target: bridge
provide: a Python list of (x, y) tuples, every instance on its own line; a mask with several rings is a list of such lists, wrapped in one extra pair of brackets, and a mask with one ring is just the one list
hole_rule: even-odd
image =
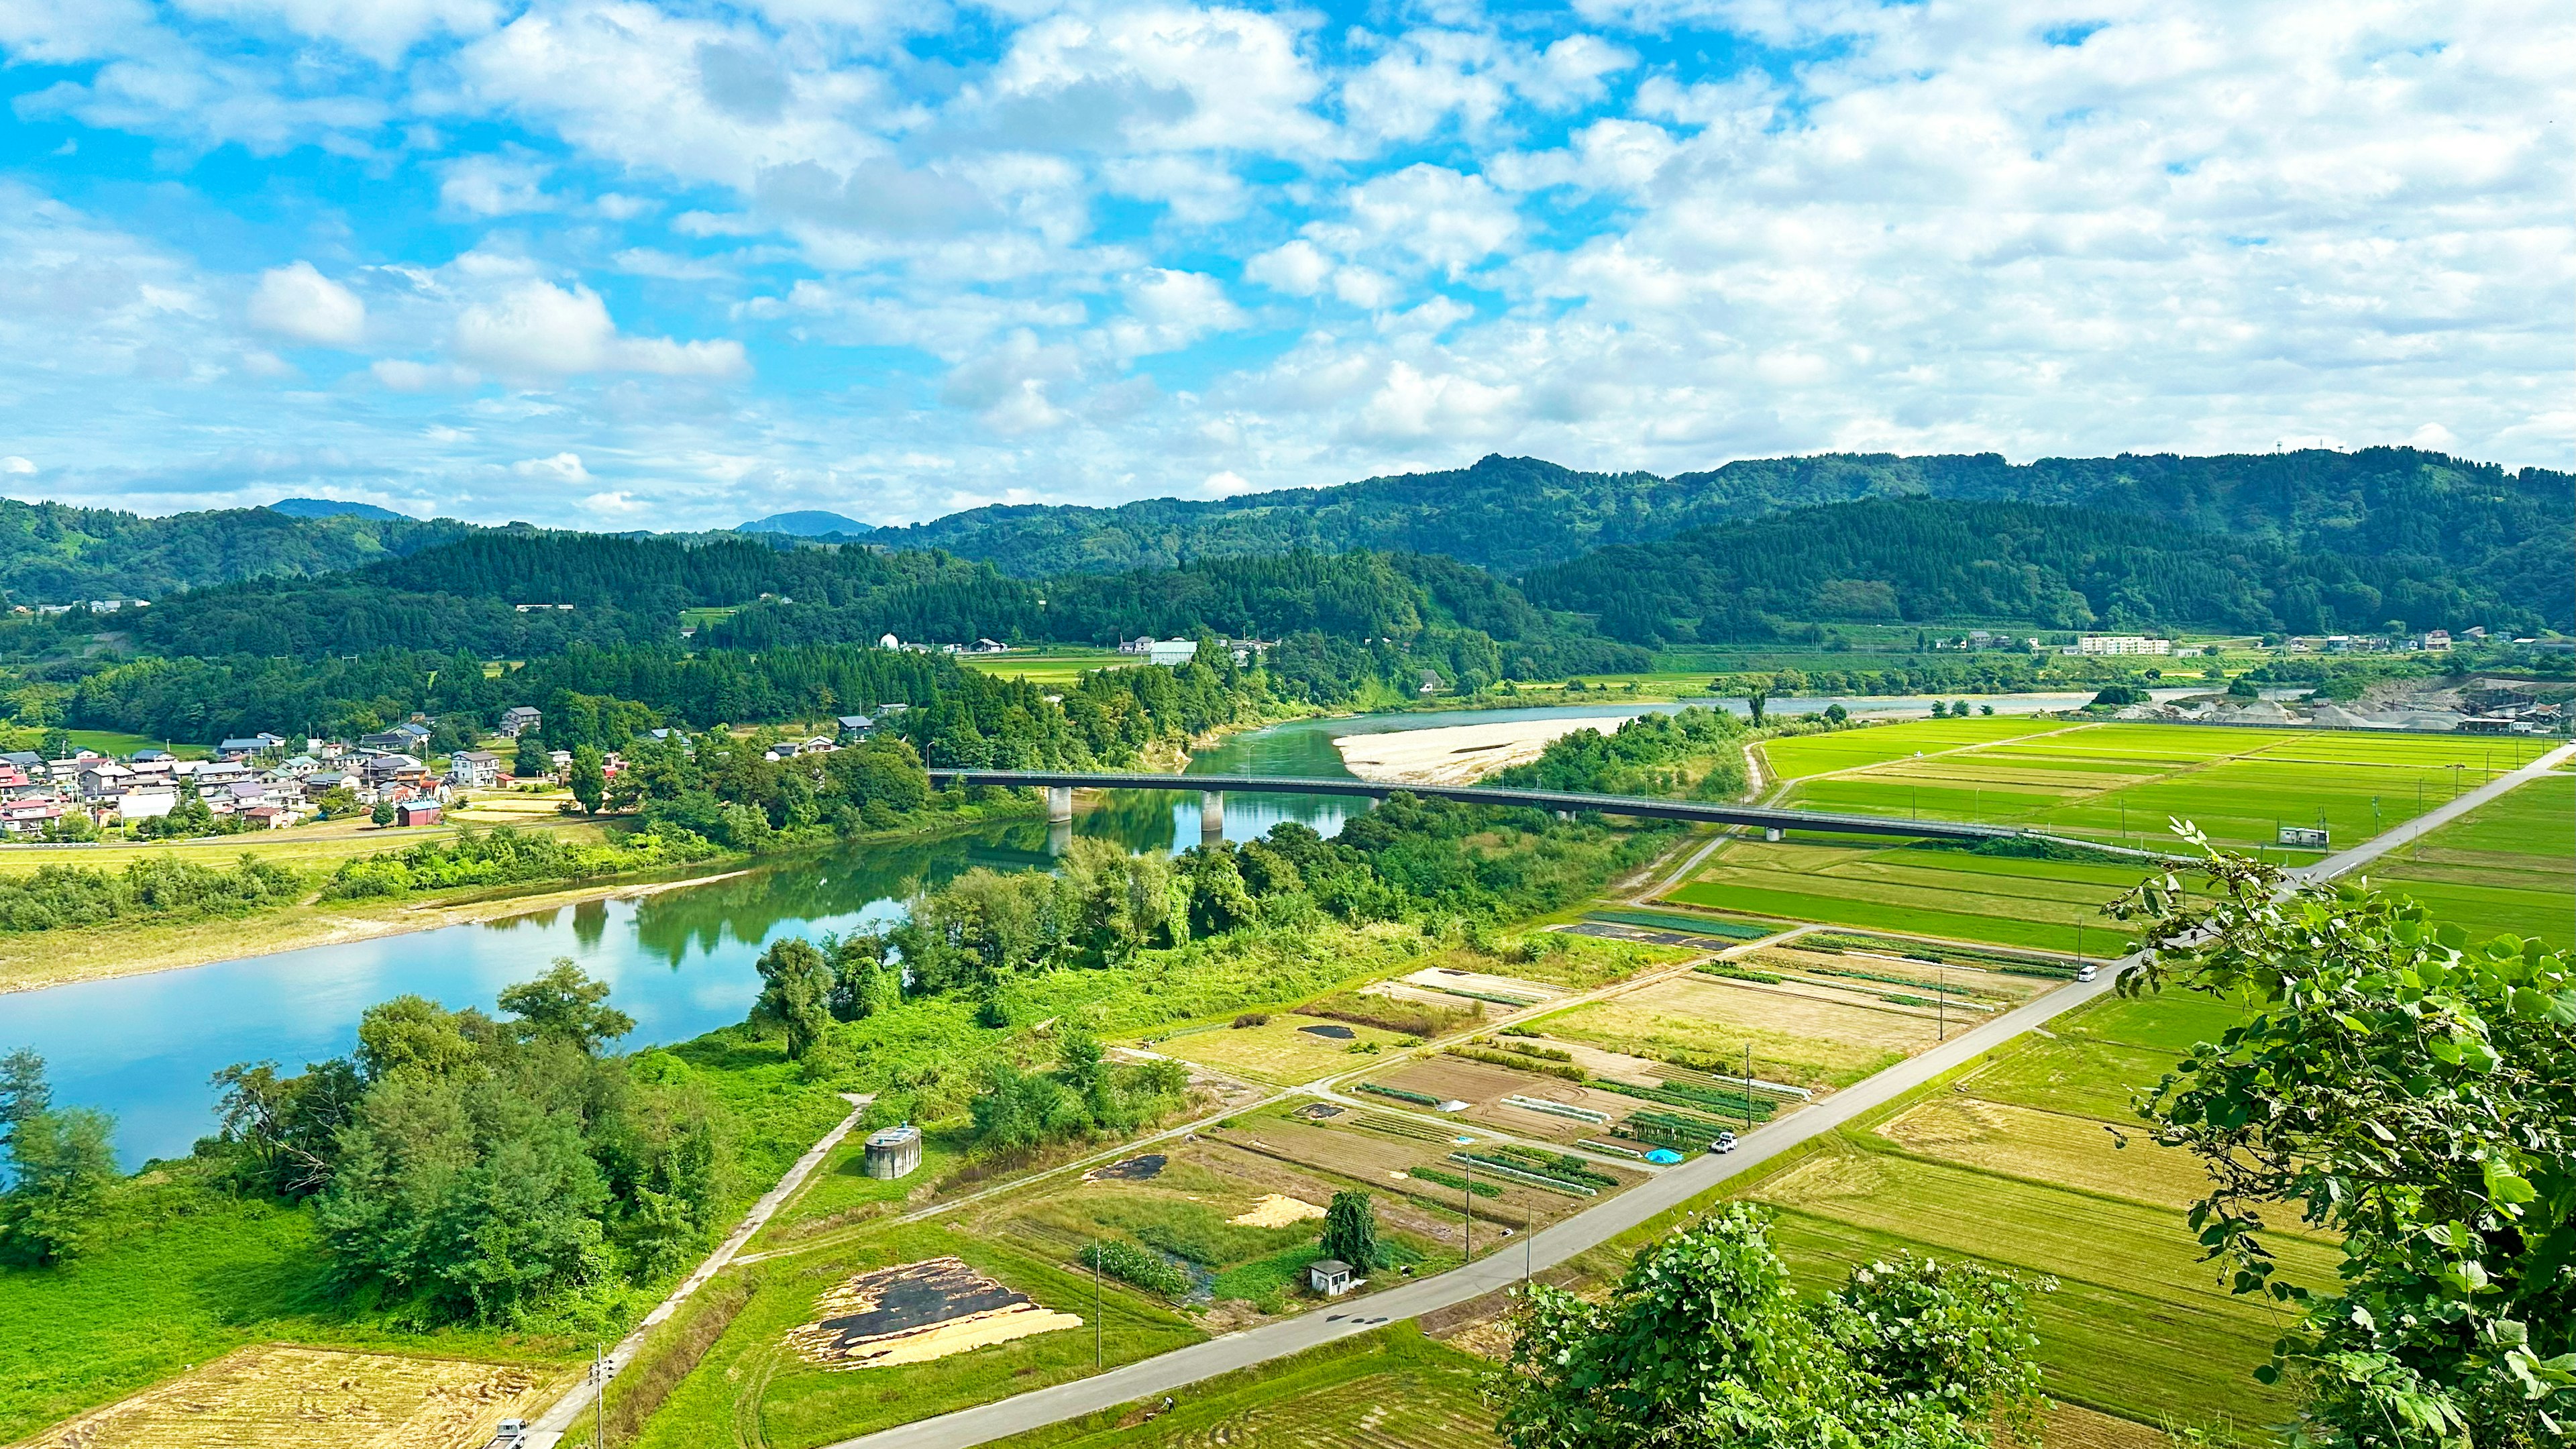
[(932, 783), (1044, 789), (1047, 793), (1050, 822), (1070, 822), (1072, 791), (1077, 788), (1201, 792), (1203, 833), (1221, 833), (1224, 796), (1235, 792), (1380, 798), (1399, 793), (1466, 804), (1544, 809), (1568, 816), (1583, 812), (1758, 828), (1775, 841), (1786, 831), (1978, 841), (2021, 837), (2025, 832), (2008, 826), (1778, 809), (1738, 804), (1509, 788), (1393, 783), (1344, 778), (1151, 774), (934, 768), (927, 771)]

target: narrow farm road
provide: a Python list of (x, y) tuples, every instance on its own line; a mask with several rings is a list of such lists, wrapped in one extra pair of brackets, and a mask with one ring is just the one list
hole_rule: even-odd
[[(804, 1183), (826, 1157), (858, 1125), (874, 1094), (844, 1094), (853, 1109), (844, 1119), (801, 1155), (773, 1188), (757, 1200), (745, 1217), (705, 1260), (604, 1357), (604, 1369), (611, 1383), (620, 1367), (630, 1361), (646, 1335), (676, 1312), (682, 1303), (731, 1262), (748, 1241)], [(531, 1427), (526, 1449), (553, 1449), (594, 1399), (595, 1380), (587, 1380), (540, 1415)]]
[[(827, 1449), (962, 1449), (1147, 1397), (1169, 1394), (1208, 1378), (1299, 1352), (1394, 1321), (1414, 1317), (1507, 1287), (1528, 1272), (1553, 1267), (1702, 1194), (1795, 1146), (1822, 1135), (2110, 991), (2132, 956), (2092, 982), (2069, 984), (1753, 1134), (1734, 1155), (1703, 1156), (1525, 1238), (1523, 1254), (1502, 1252), (1439, 1275), (1353, 1301), (1345, 1308), (1315, 1312), (1212, 1339), (1087, 1378), (839, 1442)], [(2545, 773), (2576, 752), (2576, 746), (2564, 746), (2364, 844), (2292, 873), (2305, 880), (2344, 874)]]

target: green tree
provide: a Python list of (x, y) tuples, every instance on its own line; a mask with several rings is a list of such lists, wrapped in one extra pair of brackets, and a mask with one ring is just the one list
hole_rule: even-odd
[(521, 1018), (518, 1029), (526, 1039), (567, 1042), (586, 1055), (596, 1055), (604, 1044), (633, 1032), (634, 1018), (606, 1004), (612, 989), (608, 983), (589, 978), (570, 957), (557, 957), (543, 976), (502, 989), (496, 999), (500, 1008)]
[(587, 744), (573, 750), (567, 777), (570, 792), (586, 813), (597, 815), (605, 799), (607, 783), (602, 756), (598, 750)]
[[(2124, 995), (2174, 989), (2214, 997), (2248, 1014), (2216, 1042), (2196, 1045), (2141, 1103), (2156, 1142), (2200, 1156), (2215, 1185), (2189, 1218), (2211, 1257), (2233, 1262), (2233, 1288), (2305, 1310), (2256, 1377), (2303, 1383), (2305, 1442), (2367, 1449), (2538, 1444), (2561, 1436), (2576, 1383), (2576, 984), (2567, 955), (2508, 935), (2478, 946), (2410, 900), (2348, 884), (2288, 880), (2277, 868), (2211, 849), (2196, 828), (2184, 837), (2205, 851), (2203, 905), (2167, 874), (2115, 903), (2115, 915), (2145, 922), (2146, 961), (2121, 979)], [(2292, 1210), (2309, 1229), (2343, 1245), (2337, 1287), (2279, 1281), (2265, 1239), (2271, 1210)]]
[(102, 1111), (77, 1107), (33, 1113), (12, 1125), (7, 1152), (12, 1187), (0, 1204), (0, 1244), (14, 1260), (53, 1265), (78, 1256), (88, 1247), (100, 1225), (107, 1196), (118, 1175), (112, 1145), (115, 1119)]
[(530, 733), (519, 737), (514, 756), (513, 774), (520, 779), (539, 779), (550, 775), (553, 768), (550, 753), (541, 735)]
[(369, 1081), (383, 1080), (405, 1069), (429, 1075), (444, 1075), (472, 1061), (481, 1050), (474, 1028), (490, 1026), (479, 1012), (451, 1012), (421, 996), (406, 994), (365, 1009), (359, 1024), (355, 1063)]
[(788, 937), (773, 943), (754, 964), (764, 985), (749, 1015), (753, 1024), (783, 1030), (788, 1058), (801, 1060), (822, 1040), (831, 1023), (832, 968), (822, 951), (801, 938)]
[(1359, 1272), (1365, 1273), (1383, 1265), (1383, 1251), (1378, 1241), (1371, 1196), (1363, 1190), (1336, 1191), (1329, 1206), (1320, 1244), (1324, 1256), (1343, 1261)]
[(1502, 1406), (1499, 1429), (1515, 1449), (1628, 1449), (1632, 1446), (1801, 1446), (1805, 1449), (1984, 1449), (1992, 1437), (1997, 1400), (2018, 1397), (2029, 1375), (2020, 1361), (2031, 1341), (2025, 1309), (1987, 1294), (1941, 1294), (1921, 1294), (1922, 1275), (1900, 1274), (1910, 1291), (1891, 1294), (1856, 1277), (1846, 1296), (1812, 1308), (1801, 1304), (1766, 1236), (1767, 1215), (1752, 1204), (1730, 1203), (1664, 1237), (1638, 1256), (1607, 1299), (1596, 1304), (1544, 1284), (1533, 1289), (1516, 1322), (1514, 1343), (1494, 1386)]
[(52, 1094), (45, 1059), (30, 1047), (21, 1047), (0, 1058), (0, 1148), (6, 1147), (20, 1122), (49, 1111), (52, 1105)]
[(396, 807), (390, 801), (380, 800), (373, 807), (370, 818), (373, 824), (379, 827), (388, 827), (395, 823), (397, 816)]

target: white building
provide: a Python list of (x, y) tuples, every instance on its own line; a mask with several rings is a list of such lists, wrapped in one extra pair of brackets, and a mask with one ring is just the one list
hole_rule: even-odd
[(2173, 647), (2171, 639), (2129, 635), (2084, 635), (2079, 638), (2077, 653), (2087, 656), (2170, 655)]

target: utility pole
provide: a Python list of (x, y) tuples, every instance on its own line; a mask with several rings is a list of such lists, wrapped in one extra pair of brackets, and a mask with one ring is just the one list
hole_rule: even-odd
[(1464, 1248), (1463, 1259), (1465, 1263), (1472, 1264), (1472, 1206), (1473, 1198), (1472, 1183), (1473, 1155), (1461, 1152), (1460, 1156), (1465, 1170), (1464, 1180), (1466, 1185), (1462, 1192), (1462, 1224)]
[(608, 1377), (602, 1351), (599, 1345), (595, 1344), (593, 1378), (595, 1389), (595, 1449), (604, 1449), (604, 1398), (605, 1384)]
[(1096, 1242), (1092, 1254), (1092, 1267), (1095, 1286), (1095, 1373), (1099, 1372), (1105, 1365), (1105, 1329), (1103, 1317), (1103, 1299), (1101, 1279), (1101, 1248)]
[(1743, 1080), (1743, 1094), (1746, 1131), (1748, 1135), (1753, 1128), (1752, 1106), (1753, 1082), (1751, 1067), (1751, 1043), (1749, 1037), (1745, 1047), (1745, 1056)]
[(1936, 964), (1936, 1041), (1946, 1041), (1946, 962)]
[(1524, 1284), (1525, 1293), (1531, 1279), (1534, 1256), (1534, 1248), (1532, 1244), (1534, 1216), (1531, 1202), (1525, 1198), (1524, 1211), (1524, 1241), (1525, 1251)]

